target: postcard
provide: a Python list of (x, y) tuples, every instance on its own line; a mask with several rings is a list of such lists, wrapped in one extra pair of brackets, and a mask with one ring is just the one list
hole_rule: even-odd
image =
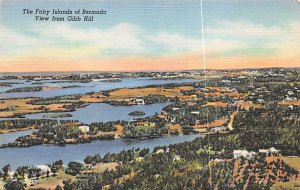
[(100, 0), (0, 0), (0, 190), (157, 190), (259, 190), (300, 189), (300, 0)]

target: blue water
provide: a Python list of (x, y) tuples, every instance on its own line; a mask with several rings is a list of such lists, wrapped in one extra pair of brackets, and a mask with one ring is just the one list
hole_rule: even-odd
[[(200, 135), (189, 135), (185, 136), (169, 136), (162, 138), (128, 141), (124, 141), (120, 139), (114, 140), (93, 141), (92, 143), (87, 144), (67, 145), (64, 147), (49, 145), (43, 145), (24, 148), (10, 148), (0, 149), (0, 168), (9, 163), (14, 168), (23, 165), (36, 165), (40, 164), (51, 163), (56, 160), (62, 159), (66, 163), (73, 161), (78, 161), (82, 162), (87, 155), (93, 155), (98, 153), (103, 156), (105, 154), (109, 152), (118, 152), (124, 149), (139, 148), (148, 148), (152, 149), (157, 146), (161, 146), (193, 140), (195, 138)], [(96, 92), (102, 90), (108, 90), (118, 88), (130, 88), (151, 85), (172, 83), (195, 82), (195, 80), (183, 79), (185, 80), (151, 80), (147, 78), (126, 78), (119, 82), (103, 82), (77, 83), (60, 81), (60, 83), (50, 83), (58, 80), (39, 81), (43, 84), (31, 84), (34, 83), (22, 80), (3, 80), (3, 82), (19, 82), (11, 87), (0, 87), (0, 99), (28, 97), (51, 97), (76, 94), (83, 94), (91, 92)], [(83, 108), (78, 109), (74, 112), (69, 113), (73, 116), (69, 118), (58, 118), (61, 119), (76, 119), (88, 124), (93, 122), (123, 120), (130, 120), (139, 117), (145, 117), (153, 115), (167, 105), (167, 103), (163, 103), (148, 105), (126, 106), (113, 106), (101, 103), (95, 103)], [(83, 87), (75, 88), (64, 88), (38, 92), (6, 93), (5, 91), (16, 88), (32, 86), (61, 87), (73, 85), (78, 85)], [(12, 142), (18, 137), (32, 133), (32, 130), (5, 134), (0, 134), (0, 144)], [(130, 116), (127, 114), (133, 111), (143, 111), (147, 114), (143, 116)], [(40, 113), (26, 116), (29, 118), (42, 118), (44, 114)]]
[(9, 133), (4, 134), (0, 134), (0, 144), (4, 144), (11, 143), (15, 141), (17, 137), (28, 135), (32, 133), (34, 131), (38, 131), (36, 130), (27, 130), (25, 131), (20, 131)]
[(202, 135), (183, 135), (179, 136), (168, 136), (160, 138), (141, 140), (125, 141), (121, 139), (113, 140), (102, 140), (94, 141), (90, 143), (86, 144), (81, 144), (67, 145), (63, 147), (59, 146), (49, 145), (42, 145), (25, 148), (10, 148), (0, 149), (0, 168), (9, 163), (13, 168), (24, 165), (36, 165), (40, 164), (51, 163), (57, 160), (62, 159), (65, 164), (71, 161), (75, 161), (82, 162), (86, 156), (91, 155), (99, 154), (103, 157), (107, 152), (115, 153), (119, 152), (124, 149), (128, 150), (134, 148), (148, 148), (152, 149), (157, 146), (161, 146), (183, 142), (192, 140)]
[[(57, 118), (55, 119), (64, 120), (78, 120), (83, 123), (89, 124), (95, 122), (102, 122), (122, 120), (133, 120), (131, 119), (146, 117), (155, 115), (155, 112), (160, 113), (165, 106), (169, 105), (169, 103), (159, 103), (148, 105), (144, 105), (122, 106), (113, 106), (108, 104), (100, 103), (93, 103), (84, 108), (80, 108), (73, 112), (65, 112), (63, 113), (68, 113), (72, 115), (72, 117), (61, 118)], [(32, 114), (26, 115), (26, 118), (33, 119), (39, 119), (43, 118), (43, 116), (51, 115), (53, 113), (39, 113), (35, 114)], [(140, 116), (132, 116), (128, 115), (129, 113), (135, 111), (144, 111), (146, 115)]]
[[(82, 94), (93, 92), (97, 92), (103, 90), (109, 90), (119, 88), (130, 88), (151, 85), (174, 83), (194, 82), (196, 81), (191, 79), (173, 80), (152, 80), (148, 78), (125, 78), (120, 80), (122, 82), (101, 82), (93, 81), (88, 83), (84, 83), (64, 82), (65, 80), (59, 81), (62, 83), (50, 83), (59, 80), (55, 80), (37, 81), (43, 84), (31, 84), (35, 82), (29, 82), (22, 80), (0, 80), (0, 82), (17, 82), (21, 84), (15, 84), (10, 87), (0, 87), (0, 99), (18, 98), (29, 97), (45, 97), (43, 98), (51, 97), (67, 95)], [(6, 91), (11, 89), (25, 87), (31, 87), (33, 86), (56, 87), (60, 89), (55, 89), (42, 91), (32, 92), (21, 92), (6, 93)], [(66, 86), (71, 86), (74, 85), (78, 85), (82, 87), (68, 88), (59, 88)]]

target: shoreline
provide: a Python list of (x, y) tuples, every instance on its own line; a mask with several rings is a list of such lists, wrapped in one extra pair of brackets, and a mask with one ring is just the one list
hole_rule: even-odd
[(0, 130), (0, 135), (6, 134), (19, 132), (22, 131), (27, 131), (36, 129), (40, 129), (40, 127), (29, 127), (25, 128), (16, 129), (6, 130)]

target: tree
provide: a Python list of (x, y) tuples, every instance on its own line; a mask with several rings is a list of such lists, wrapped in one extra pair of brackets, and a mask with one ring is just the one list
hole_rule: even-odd
[(11, 169), (11, 166), (8, 164), (6, 165), (2, 168), (2, 170), (4, 174), (4, 180), (8, 177), (8, 173)]
[(58, 160), (56, 161), (52, 164), (59, 166), (61, 166), (62, 168), (63, 162), (62, 160)]
[(11, 180), (7, 182), (4, 186), (6, 190), (24, 190), (25, 188), (24, 189), (24, 184), (22, 180), (18, 180), (14, 181)]
[(55, 189), (56, 190), (63, 190), (63, 188), (59, 185), (57, 185)]
[(68, 165), (68, 169), (67, 167), (66, 173), (70, 174), (75, 176), (76, 175), (81, 171), (83, 165), (81, 163), (75, 162), (69, 162)]
[(150, 149), (149, 148), (146, 148), (142, 149), (139, 153), (140, 156), (143, 157), (150, 152)]
[(87, 156), (84, 160), (85, 164), (91, 164), (93, 161), (93, 156)]

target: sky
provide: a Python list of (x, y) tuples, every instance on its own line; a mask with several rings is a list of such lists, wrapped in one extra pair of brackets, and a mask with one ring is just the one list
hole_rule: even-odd
[[(203, 55), (200, 0), (90, 0), (0, 0), (0, 72), (27, 72), (50, 71), (149, 71), (172, 70), (209, 69), (232, 69), (270, 67), (300, 67), (300, 4), (295, 0), (203, 0), (204, 39), (206, 63), (204, 67)], [(94, 15), (93, 21), (89, 22), (63, 21), (36, 21), (35, 14), (36, 9), (50, 10), (54, 9), (67, 10), (104, 10), (108, 13), (104, 15)], [(23, 14), (23, 9), (33, 9), (33, 14)]]

